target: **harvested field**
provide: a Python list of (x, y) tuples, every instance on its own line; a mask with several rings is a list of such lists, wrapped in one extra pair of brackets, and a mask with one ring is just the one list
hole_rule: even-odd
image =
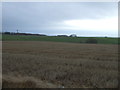
[[(8, 87), (17, 87), (19, 88), (32, 87), (45, 88), (43, 87), (54, 88), (58, 87), (62, 88), (63, 86), (66, 88), (114, 88), (118, 87), (118, 47), (117, 45), (113, 45), (93, 44), (82, 44), (68, 43), (52, 42), (32, 41), (3, 41), (3, 55), (2, 60), (3, 80), (3, 88)], [(24, 80), (27, 80), (28, 82), (27, 84)]]

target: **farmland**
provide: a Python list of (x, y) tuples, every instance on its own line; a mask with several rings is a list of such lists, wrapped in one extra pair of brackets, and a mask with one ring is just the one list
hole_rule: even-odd
[[(64, 86), (66, 88), (114, 88), (118, 87), (118, 45), (114, 44), (87, 44), (60, 42), (50, 42), (51, 38), (48, 43), (48, 41), (42, 41), (41, 38), (49, 38), (47, 37), (41, 37), (37, 42), (37, 35), (36, 37), (31, 40), (26, 42), (26, 38), (22, 41), (21, 38), (22, 37), (32, 37), (30, 36), (20, 36), (20, 39), (18, 38), (14, 38), (17, 36), (3, 36), (3, 49), (2, 53), (3, 55), (2, 59), (3, 75), (3, 88), (8, 87), (17, 87), (21, 88), (25, 87), (34, 88), (34, 87), (41, 88), (60, 88)], [(58, 40), (60, 40), (56, 37), (57, 39), (50, 37), (57, 41)], [(74, 43), (78, 41), (76, 40), (75, 42), (73, 38)], [(12, 38), (7, 38), (7, 37), (11, 37)], [(63, 38), (68, 38), (69, 37), (65, 37)], [(58, 38), (62, 38), (64, 37), (60, 37)], [(101, 42), (103, 41), (105, 40), (101, 40)], [(11, 40), (9, 41), (6, 40)]]
[(58, 42), (62, 42), (77, 43), (86, 43), (86, 40), (89, 38), (95, 38), (98, 42), (98, 44), (118, 44), (119, 42), (118, 43), (118, 38), (112, 38), (106, 37), (108, 38), (104, 37), (64, 37), (50, 36), (40, 36), (26, 35), (2, 35), (2, 39), (1, 37), (2, 41), (47, 41)]

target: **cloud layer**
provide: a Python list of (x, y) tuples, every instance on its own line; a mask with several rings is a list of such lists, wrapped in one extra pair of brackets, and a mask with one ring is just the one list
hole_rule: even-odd
[[(99, 36), (97, 35), (105, 36), (107, 35), (112, 36), (116, 36), (117, 34), (117, 16), (118, 13), (117, 8), (118, 8), (117, 3), (101, 2), (81, 2), (75, 3), (71, 2), (64, 3), (66, 2), (45, 2), (47, 3), (41, 2), (37, 3), (37, 2), (13, 2), (8, 2), (10, 3), (5, 2), (2, 6), (3, 6), (2, 12), (3, 16), (2, 18), (3, 22), (2, 26), (4, 31), (12, 31), (16, 32), (17, 29), (22, 32), (41, 33), (49, 34), (53, 35), (58, 34), (68, 34), (75, 33), (78, 35), (83, 35), (90, 36), (94, 35)], [(93, 25), (94, 26), (93, 29), (89, 27)], [(113, 23), (113, 27), (112, 28), (110, 27)], [(86, 29), (85, 26), (85, 22), (86, 24)], [(99, 27), (103, 26), (100, 29)], [(91, 25), (88, 24), (91, 23)]]

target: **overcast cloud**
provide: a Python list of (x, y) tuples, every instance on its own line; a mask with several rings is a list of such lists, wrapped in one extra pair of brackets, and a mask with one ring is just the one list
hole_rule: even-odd
[(19, 31), (20, 32), (39, 33), (50, 35), (65, 34), (69, 35), (75, 33), (73, 34), (77, 34), (79, 36), (110, 36), (115, 37), (113, 36), (118, 36), (118, 21), (117, 23), (118, 17), (118, 4), (114, 2), (89, 2), (80, 2), (76, 3), (70, 2), (45, 2), (4, 2), (2, 5), (2, 27), (3, 31), (7, 31), (16, 32), (17, 28)]

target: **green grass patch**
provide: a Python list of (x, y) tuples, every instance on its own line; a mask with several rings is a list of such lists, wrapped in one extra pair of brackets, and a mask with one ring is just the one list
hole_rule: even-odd
[(108, 38), (102, 37), (64, 37), (50, 36), (40, 36), (26, 35), (3, 35), (1, 36), (0, 34), (0, 40), (5, 41), (48, 41), (59, 42), (63, 42), (78, 43), (86, 43), (86, 40), (89, 38), (95, 38), (98, 42), (98, 44), (120, 44), (120, 42), (118, 42), (118, 38), (112, 38), (106, 37)]

